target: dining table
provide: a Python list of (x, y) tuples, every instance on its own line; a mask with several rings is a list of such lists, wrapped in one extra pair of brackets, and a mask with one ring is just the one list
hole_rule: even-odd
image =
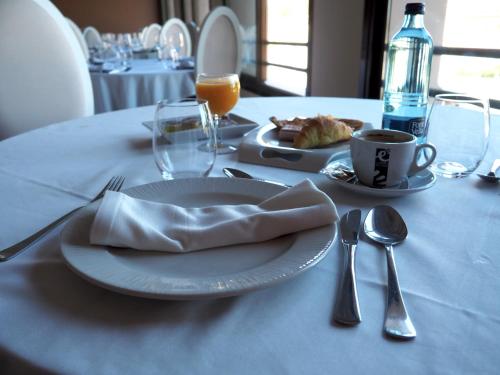
[[(340, 216), (360, 208), (363, 221), (372, 207), (389, 204), (401, 214), (408, 228), (408, 237), (394, 251), (404, 301), (418, 335), (412, 340), (397, 340), (382, 333), (387, 299), (387, 267), (384, 249), (361, 233), (356, 253), (356, 273), (361, 322), (355, 325), (339, 325), (333, 317), (345, 255), (338, 229), (322, 259), (290, 278), (239, 294), (220, 298), (196, 298), (186, 300), (147, 298), (101, 287), (73, 271), (61, 253), (63, 224), (13, 258), (0, 264), (0, 373), (5, 374), (293, 374), (499, 374), (498, 338), (500, 333), (500, 185), (481, 180), (476, 174), (454, 180), (438, 176), (428, 189), (396, 197), (370, 195), (344, 187), (317, 171), (306, 171), (241, 161), (237, 153), (218, 155), (208, 178), (224, 178), (223, 167), (239, 168), (256, 177), (294, 185), (307, 178), (332, 199)], [(155, 106), (144, 106), (66, 121), (27, 132), (0, 142), (0, 249), (16, 243), (71, 210), (88, 203), (113, 175), (125, 176), (124, 190), (162, 180), (153, 158), (150, 130), (142, 124), (154, 118)], [(285, 118), (323, 114), (358, 119), (380, 128), (382, 113), (381, 100), (323, 97), (257, 97), (241, 98), (232, 112), (261, 126), (269, 125), (269, 117)], [(489, 149), (477, 171), (486, 172), (500, 153), (500, 116), (492, 110)], [(205, 275), (213, 264), (199, 264)], [(241, 137), (224, 140), (239, 145)], [(169, 72), (181, 76), (188, 72)]]
[(95, 113), (100, 113), (156, 104), (160, 99), (175, 100), (190, 96), (195, 94), (195, 84), (194, 63), (193, 59), (185, 59), (176, 66), (168, 60), (160, 60), (156, 58), (133, 58), (122, 66), (103, 71), (99, 66), (92, 66), (90, 70), (91, 79), (94, 96), (94, 103)]

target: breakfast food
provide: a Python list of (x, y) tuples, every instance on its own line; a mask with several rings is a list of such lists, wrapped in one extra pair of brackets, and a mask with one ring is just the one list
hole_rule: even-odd
[(293, 147), (302, 149), (326, 146), (332, 144), (350, 139), (353, 131), (360, 129), (363, 125), (363, 121), (352, 119), (338, 119), (330, 115), (320, 115), (310, 118), (304, 118), (296, 117), (290, 120), (279, 120), (274, 116), (269, 119), (278, 127), (278, 136), (279, 140), (293, 142)]
[(354, 130), (358, 130), (363, 127), (363, 122), (359, 120), (354, 119), (350, 119), (342, 118), (337, 120), (343, 122)]
[(326, 121), (316, 120), (309, 125), (302, 128), (299, 134), (294, 138), (293, 145), (295, 148), (305, 149), (325, 146), (350, 139), (352, 135), (353, 129), (348, 126), (344, 123), (339, 121), (333, 123)]
[(307, 125), (311, 120), (311, 118), (305, 118), (295, 117), (294, 119), (290, 120), (279, 120), (274, 116), (270, 117), (270, 121), (274, 123), (278, 128), (281, 128), (287, 125), (292, 125), (301, 127)]

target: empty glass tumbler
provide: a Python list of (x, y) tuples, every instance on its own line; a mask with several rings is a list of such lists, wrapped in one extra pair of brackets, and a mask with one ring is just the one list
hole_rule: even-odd
[[(206, 101), (200, 100), (182, 100), (173, 102), (165, 101), (159, 102), (156, 110), (153, 131), (153, 148), (154, 158), (163, 178), (167, 180), (188, 177), (207, 177), (214, 164), (216, 155), (215, 142), (215, 135), (213, 121)], [(212, 145), (210, 152), (206, 152), (207, 144)]]
[(487, 150), (489, 134), (489, 100), (460, 94), (442, 94), (436, 96), (432, 105), (427, 124), (428, 130), (428, 141), (434, 144), (437, 150), (437, 156), (430, 168), (437, 174), (445, 177), (456, 178), (468, 176), (477, 168), (483, 159)]

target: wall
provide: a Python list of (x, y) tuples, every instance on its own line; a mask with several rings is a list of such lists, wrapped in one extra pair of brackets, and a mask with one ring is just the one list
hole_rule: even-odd
[(311, 74), (311, 96), (331, 96), (358, 97), (358, 82), (360, 78), (360, 63), (364, 6), (364, 0), (313, 0), (313, 29)]
[(87, 0), (83, 1), (71, 0), (52, 0), (55, 6), (67, 17), (73, 20), (82, 29), (90, 25), (95, 27), (101, 32), (123, 33), (128, 32), (135, 32), (154, 22), (161, 23), (160, 5), (158, 0)]

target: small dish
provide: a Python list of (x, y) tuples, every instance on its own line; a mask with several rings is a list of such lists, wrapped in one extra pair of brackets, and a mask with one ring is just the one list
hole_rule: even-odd
[[(349, 150), (350, 141), (343, 141), (328, 146), (308, 149), (302, 149), (294, 148), (292, 142), (279, 140), (278, 130), (275, 124), (271, 123), (257, 128), (245, 135), (240, 145), (239, 152), (239, 161), (255, 164), (259, 164), (263, 165), (317, 173), (324, 167), (331, 158), (331, 155), (341, 151)], [(373, 129), (373, 124), (364, 122), (363, 129)]]
[[(258, 127), (259, 125), (251, 120), (248, 119), (235, 114), (231, 113), (229, 117), (233, 123), (219, 128), (221, 134), (223, 138), (229, 139), (238, 138), (245, 135), (245, 134)], [(141, 123), (148, 129), (152, 130), (155, 121), (145, 121)], [(199, 136), (202, 138), (202, 135)]]
[(349, 150), (335, 154), (327, 165), (319, 172), (328, 177), (331, 181), (344, 188), (351, 191), (373, 196), (384, 198), (391, 198), (404, 196), (428, 189), (434, 185), (436, 181), (436, 177), (434, 173), (428, 169), (421, 171), (402, 182), (399, 186), (381, 189), (370, 187), (362, 184), (355, 178), (343, 178), (341, 173), (338, 173), (339, 170), (352, 170), (352, 162)]

